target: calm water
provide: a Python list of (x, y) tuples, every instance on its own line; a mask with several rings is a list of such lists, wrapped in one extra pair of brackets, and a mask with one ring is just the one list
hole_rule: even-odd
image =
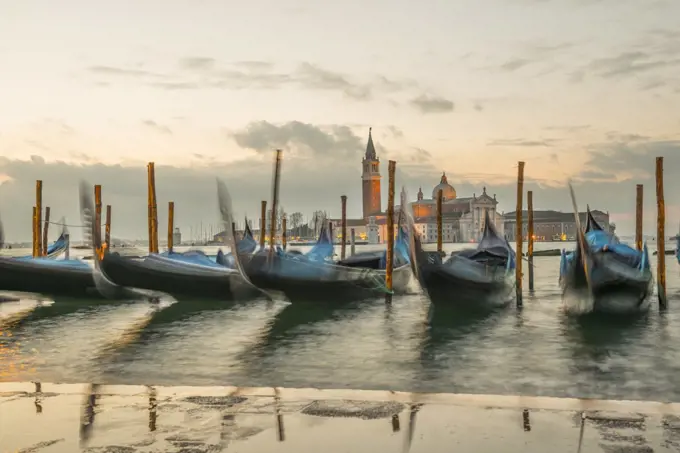
[[(576, 320), (563, 315), (557, 282), (559, 257), (539, 257), (535, 259), (536, 291), (531, 295), (525, 292), (525, 306), (521, 312), (513, 308), (483, 319), (437, 319), (432, 327), (425, 324), (428, 303), (418, 292), (395, 299), (389, 308), (380, 300), (345, 309), (299, 307), (282, 302), (257, 301), (228, 309), (219, 304), (178, 304), (169, 299), (158, 304), (144, 302), (97, 305), (67, 302), (52, 303), (27, 300), (0, 304), (0, 381), (37, 380), (57, 382), (95, 382), (117, 384), (193, 385), (233, 385), (383, 389), (414, 391), (516, 394), (680, 401), (680, 387), (676, 384), (680, 369), (680, 280), (675, 257), (667, 256), (669, 312), (660, 314), (655, 306), (647, 316), (624, 322), (605, 319)], [(537, 244), (537, 249), (554, 248), (560, 244)]]

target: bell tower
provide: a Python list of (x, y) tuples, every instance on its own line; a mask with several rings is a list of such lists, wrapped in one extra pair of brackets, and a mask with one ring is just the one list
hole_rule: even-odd
[(377, 156), (374, 144), (372, 138), (372, 128), (369, 128), (369, 135), (365, 155), (362, 161), (362, 187), (363, 209), (363, 217), (364, 219), (381, 213), (381, 178), (379, 168), (380, 162)]

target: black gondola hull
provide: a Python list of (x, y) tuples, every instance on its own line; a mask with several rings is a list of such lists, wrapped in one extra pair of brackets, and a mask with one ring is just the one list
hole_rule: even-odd
[(181, 263), (168, 263), (152, 262), (148, 260), (139, 260), (123, 257), (116, 253), (107, 253), (99, 263), (100, 269), (105, 276), (114, 283), (121, 286), (165, 293), (177, 298), (204, 298), (208, 299), (233, 300), (254, 295), (254, 289), (248, 289), (239, 275), (226, 269), (222, 272), (214, 270), (196, 269), (200, 266), (190, 267)]
[(101, 298), (94, 281), (92, 269), (86, 266), (75, 266), (55, 264), (40, 264), (37, 260), (6, 258), (0, 258), (0, 290), (27, 293), (42, 294), (48, 296), (55, 296), (81, 298)]
[[(359, 300), (385, 295), (385, 272), (372, 269), (355, 268), (308, 261), (302, 257), (298, 260), (277, 255), (273, 255), (271, 266), (266, 253), (260, 253), (251, 257), (245, 267), (247, 275), (254, 285), (264, 289), (281, 292), (292, 302), (331, 302), (335, 303)], [(410, 267), (406, 265), (393, 270), (393, 293), (401, 293), (406, 291), (411, 275)]]
[(505, 269), (496, 267), (487, 269), (482, 273), (474, 267), (466, 268), (463, 263), (457, 267), (444, 264), (426, 264), (420, 267), (420, 277), (421, 283), (433, 305), (475, 312), (492, 310), (507, 306), (512, 301), (514, 286), (512, 273), (508, 273)]
[(580, 254), (576, 254), (567, 267), (567, 271), (560, 282), (565, 298), (565, 305), (568, 311), (576, 313), (594, 312), (608, 314), (636, 314), (646, 312), (650, 306), (649, 298), (653, 290), (653, 279), (650, 269), (639, 270), (626, 265), (605, 253), (597, 253), (588, 258), (590, 287), (586, 279), (583, 267), (580, 263)]

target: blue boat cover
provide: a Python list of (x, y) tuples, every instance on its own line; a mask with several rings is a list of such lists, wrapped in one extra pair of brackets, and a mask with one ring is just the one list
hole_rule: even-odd
[[(398, 230), (394, 246), (394, 260), (393, 267), (398, 267), (410, 263), (409, 243), (408, 242), (407, 234), (403, 227), (399, 227)], [(387, 249), (382, 254), (379, 265), (379, 270), (385, 270), (387, 267)]]
[[(223, 265), (219, 264), (214, 260), (207, 256), (204, 252), (197, 250), (192, 250), (182, 253), (168, 252), (164, 252), (158, 255), (181, 262), (188, 263), (186, 264), (201, 265), (211, 267), (218, 267), (222, 269)], [(218, 254), (222, 252), (219, 250)]]
[[(615, 255), (618, 260), (634, 268), (649, 268), (649, 263), (648, 259), (643, 259), (646, 255), (644, 250), (640, 251), (626, 244), (622, 243), (615, 235), (603, 230), (599, 224), (594, 220), (588, 209), (586, 230), (584, 237), (589, 250), (594, 253), (611, 253)], [(561, 274), (564, 274), (567, 269), (567, 264), (573, 260), (575, 256), (575, 252), (563, 252), (560, 267)]]
[(78, 268), (88, 268), (90, 267), (87, 262), (79, 259), (52, 259), (48, 257), (40, 257), (36, 258), (28, 257), (19, 257), (18, 259), (22, 260), (30, 261), (40, 265), (51, 266), (56, 266)]
[(314, 261), (323, 261), (333, 257), (334, 251), (334, 247), (328, 226), (325, 221), (322, 225), (317, 243), (304, 255), (307, 259)]
[[(55, 258), (64, 252), (69, 246), (68, 242), (65, 235), (65, 232), (62, 233), (57, 240), (48, 246), (46, 256), (40, 258), (47, 258), (51, 259)], [(32, 255), (22, 256), (14, 258), (16, 259), (34, 259)]]

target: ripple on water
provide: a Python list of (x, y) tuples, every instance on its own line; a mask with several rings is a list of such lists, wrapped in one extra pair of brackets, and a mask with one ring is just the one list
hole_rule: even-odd
[(66, 382), (93, 380), (101, 382), (170, 385), (230, 385), (385, 389), (410, 391), (525, 394), (603, 398), (670, 400), (680, 399), (680, 388), (674, 384), (680, 372), (680, 318), (674, 308), (680, 301), (680, 278), (673, 271), (668, 273), (670, 311), (661, 314), (654, 308), (649, 314), (632, 321), (614, 321), (610, 319), (575, 319), (564, 314), (557, 284), (558, 257), (536, 258), (536, 291), (526, 294), (521, 312), (512, 307), (488, 317), (474, 319), (450, 316), (435, 317), (434, 325), (427, 326), (427, 303), (419, 293), (395, 298), (389, 307), (379, 300), (332, 309), (322, 305), (293, 305), (282, 302), (270, 304), (262, 301), (227, 307), (222, 304), (166, 304), (159, 306), (142, 303), (90, 306), (37, 306), (31, 301), (0, 305), (0, 381), (35, 379)]

